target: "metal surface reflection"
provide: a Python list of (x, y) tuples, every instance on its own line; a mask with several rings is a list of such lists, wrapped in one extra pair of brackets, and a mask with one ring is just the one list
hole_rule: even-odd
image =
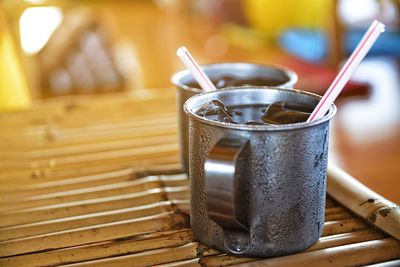
[(239, 218), (239, 217), (235, 209), (235, 203), (240, 201), (241, 197), (241, 193), (239, 186), (239, 182), (242, 178), (243, 169), (238, 165), (241, 161), (237, 159), (245, 157), (246, 151), (247, 141), (226, 138), (220, 140), (211, 150), (205, 164), (205, 178), (207, 197), (208, 216), (223, 228), (225, 229), (238, 230), (247, 230), (246, 221), (244, 218)]

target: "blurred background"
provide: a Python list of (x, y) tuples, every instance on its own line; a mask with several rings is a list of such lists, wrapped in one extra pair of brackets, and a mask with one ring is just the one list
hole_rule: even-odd
[(76, 95), (106, 94), (160, 88), (171, 88), (170, 75), (184, 67), (176, 56), (176, 49), (184, 44), (200, 63), (242, 61), (283, 65), (299, 73), (299, 81), (296, 88), (323, 94), (334, 78), (338, 69), (357, 44), (372, 21), (378, 19), (386, 24), (386, 32), (381, 36), (346, 87), (338, 103), (339, 111), (334, 122), (331, 159), (372, 188), (392, 200), (400, 202), (400, 183), (397, 178), (400, 174), (400, 81), (399, 77), (400, 39), (400, 0), (394, 0), (136, 0), (76, 0), (72, 1), (52, 0), (2, 0), (0, 4), (0, 111), (11, 111), (27, 109), (38, 101)]

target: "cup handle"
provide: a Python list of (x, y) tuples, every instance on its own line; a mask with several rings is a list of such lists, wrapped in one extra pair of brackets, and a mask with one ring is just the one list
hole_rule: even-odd
[[(246, 140), (223, 138), (216, 143), (209, 153), (205, 163), (204, 170), (205, 183), (207, 198), (207, 203), (208, 217), (220, 226), (225, 231), (242, 231), (247, 232), (248, 228), (247, 217), (243, 211), (246, 210), (245, 204), (239, 201), (245, 201), (246, 197), (242, 195), (244, 190), (239, 185), (244, 178), (245, 168), (244, 162), (247, 157), (247, 150), (248, 141)], [(245, 208), (239, 209), (240, 205)]]

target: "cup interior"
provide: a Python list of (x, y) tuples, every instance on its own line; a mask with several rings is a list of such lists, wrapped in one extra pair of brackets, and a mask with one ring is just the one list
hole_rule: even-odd
[(321, 98), (321, 97), (315, 94), (299, 90), (283, 88), (259, 87), (238, 87), (234, 88), (227, 88), (212, 92), (208, 92), (196, 95), (187, 100), (184, 105), (184, 110), (191, 118), (210, 124), (218, 125), (230, 128), (241, 128), (251, 130), (278, 130), (293, 129), (301, 127), (306, 127), (324, 122), (332, 118), (336, 112), (336, 107), (334, 104), (323, 118), (310, 122), (306, 122), (290, 124), (276, 125), (240, 125), (231, 123), (209, 120), (196, 114), (199, 108), (213, 100), (217, 99), (224, 103), (226, 106), (249, 105), (255, 105), (270, 104), (276, 102), (283, 102), (301, 106), (306, 106), (313, 109), (317, 104)]
[[(225, 76), (229, 76), (242, 81), (243, 79), (250, 80), (262, 79), (266, 82), (262, 86), (285, 87), (292, 87), (298, 80), (296, 73), (289, 69), (280, 66), (256, 64), (252, 63), (215, 63), (217, 64), (202, 65), (201, 67), (209, 78), (215, 81)], [(201, 90), (190, 85), (196, 81), (188, 70), (184, 70), (177, 73), (172, 77), (172, 82), (177, 86), (186, 90), (192, 90), (200, 94)]]

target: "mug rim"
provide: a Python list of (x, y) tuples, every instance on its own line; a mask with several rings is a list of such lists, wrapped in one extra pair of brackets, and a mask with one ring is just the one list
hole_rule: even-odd
[[(298, 80), (298, 76), (296, 72), (295, 72), (289, 68), (280, 65), (274, 64), (265, 64), (249, 62), (216, 62), (218, 63), (204, 64), (200, 65), (203, 70), (208, 68), (219, 67), (221, 68), (226, 67), (227, 69), (233, 65), (236, 66), (252, 66), (260, 68), (266, 68), (273, 69), (277, 71), (281, 71), (285, 73), (288, 77), (288, 81), (280, 85), (274, 86), (275, 87), (293, 87)], [(188, 69), (184, 69), (177, 72), (171, 77), (171, 82), (176, 86), (186, 91), (194, 92), (195, 93), (200, 93), (204, 91), (199, 88), (190, 87), (180, 81), (188, 75), (192, 75)], [(246, 87), (254, 87), (250, 85)], [(230, 87), (225, 87), (228, 88)], [(222, 89), (217, 89), (220, 90)]]
[(307, 128), (319, 125), (333, 118), (336, 113), (337, 109), (336, 105), (332, 104), (327, 114), (323, 117), (319, 119), (309, 122), (303, 122), (287, 124), (275, 125), (255, 125), (235, 124), (233, 123), (210, 120), (198, 115), (191, 110), (188, 106), (199, 98), (201, 98), (205, 95), (215, 94), (216, 95), (226, 92), (243, 90), (241, 91), (248, 92), (254, 90), (268, 90), (291, 91), (289, 92), (305, 95), (313, 98), (319, 101), (321, 98), (321, 96), (313, 93), (301, 90), (288, 88), (282, 88), (263, 86), (241, 86), (239, 87), (229, 87), (221, 89), (215, 91), (205, 92), (195, 95), (191, 97), (184, 103), (183, 108), (184, 112), (190, 117), (203, 123), (210, 125), (229, 129), (233, 129), (251, 131), (274, 131), (272, 132), (281, 131), (295, 130), (300, 129)]

